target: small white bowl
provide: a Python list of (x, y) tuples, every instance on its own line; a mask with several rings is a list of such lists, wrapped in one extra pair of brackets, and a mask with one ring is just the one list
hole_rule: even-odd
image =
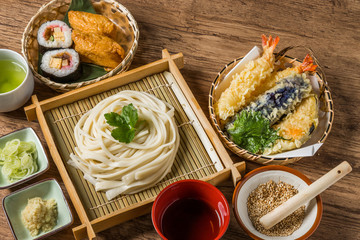
[(32, 72), (31, 72), (27, 63), (25, 59), (18, 53), (14, 51), (6, 49), (0, 49), (0, 60), (12, 60), (20, 64), (24, 69), (26, 73), (25, 79), (23, 81), (19, 86), (11, 91), (3, 93), (0, 93), (0, 112), (9, 112), (17, 109), (24, 105), (28, 101), (31, 96), (33, 92), (34, 86), (34, 80)]
[(238, 222), (245, 232), (254, 239), (280, 240), (301, 239), (305, 239), (312, 235), (319, 225), (321, 220), (323, 207), (320, 195), (313, 199), (305, 205), (305, 217), (299, 229), (294, 232), (290, 235), (286, 237), (271, 237), (258, 232), (253, 225), (248, 215), (247, 208), (247, 199), (251, 192), (259, 185), (267, 182), (270, 180), (277, 182), (282, 181), (292, 185), (300, 191), (307, 186), (311, 184), (311, 182), (305, 175), (294, 169), (283, 166), (266, 166), (255, 169), (244, 176), (244, 177), (237, 185), (234, 192), (232, 202), (234, 214)]

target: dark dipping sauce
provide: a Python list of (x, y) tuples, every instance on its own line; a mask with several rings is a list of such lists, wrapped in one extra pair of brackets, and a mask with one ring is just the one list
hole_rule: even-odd
[(164, 211), (161, 222), (161, 231), (166, 238), (170, 240), (210, 240), (214, 239), (218, 236), (221, 222), (219, 213), (204, 201), (190, 198), (187, 198), (178, 200), (173, 203)]

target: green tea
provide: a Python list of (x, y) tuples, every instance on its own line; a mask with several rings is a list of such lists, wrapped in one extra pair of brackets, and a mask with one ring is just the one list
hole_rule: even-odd
[(24, 80), (26, 75), (26, 73), (23, 67), (18, 63), (12, 60), (0, 60), (0, 93), (3, 93), (11, 91), (18, 87)]

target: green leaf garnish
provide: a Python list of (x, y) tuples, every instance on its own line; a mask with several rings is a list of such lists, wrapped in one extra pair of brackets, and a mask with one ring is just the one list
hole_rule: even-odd
[(232, 141), (241, 147), (253, 153), (263, 152), (265, 148), (272, 146), (276, 140), (283, 138), (278, 135), (278, 130), (271, 129), (269, 120), (265, 118), (258, 112), (254, 112), (242, 111), (241, 113), (236, 115), (236, 119), (232, 124), (227, 130), (231, 137)]
[(121, 117), (122, 115), (124, 119), (127, 124), (131, 126), (135, 126), (135, 125), (138, 120), (138, 116), (137, 111), (133, 106), (132, 104), (129, 105), (124, 107), (122, 110)]
[(117, 127), (113, 129), (111, 133), (112, 137), (120, 142), (130, 143), (134, 138), (135, 136), (136, 129), (135, 127), (138, 121), (138, 116), (137, 109), (132, 105), (134, 104), (130, 104), (128, 105), (123, 107), (121, 114), (120, 114), (113, 112), (104, 114), (107, 123), (111, 126), (115, 127)]
[(129, 125), (122, 125), (112, 130), (111, 134), (113, 138), (119, 141), (119, 142), (130, 143), (133, 139), (135, 135), (135, 129), (131, 129), (127, 126)]
[(71, 11), (80, 11), (97, 14), (90, 0), (72, 0), (66, 13), (65, 12), (64, 21), (69, 27), (70, 25), (68, 18), (68, 12)]
[(49, 39), (50, 41), (54, 41), (54, 36), (52, 34)]
[(116, 127), (120, 126), (124, 124), (126, 124), (126, 123), (123, 118), (122, 116), (117, 113), (113, 112), (109, 113), (104, 114), (105, 118), (107, 122), (110, 126), (114, 126)]
[(82, 70), (82, 72), (81, 77), (75, 82), (79, 82), (91, 80), (107, 74), (107, 71), (104, 70), (104, 67), (99, 66), (94, 64), (83, 62), (80, 63)]

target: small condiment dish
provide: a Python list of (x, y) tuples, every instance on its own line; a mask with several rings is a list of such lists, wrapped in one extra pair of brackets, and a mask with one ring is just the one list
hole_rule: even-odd
[(33, 92), (34, 86), (34, 80), (33, 75), (26, 61), (23, 56), (16, 52), (11, 50), (5, 49), (0, 49), (0, 60), (10, 60), (14, 62), (21, 66), (25, 72), (25, 77), (21, 84), (14, 89), (8, 92), (0, 93), (0, 112), (9, 112), (17, 109), (24, 105), (28, 101), (31, 96)]
[(206, 182), (198, 180), (187, 179), (176, 182), (168, 186), (160, 192), (153, 204), (152, 211), (152, 221), (156, 230), (162, 239), (195, 239), (199, 240), (204, 239), (208, 240), (219, 239), (223, 236), (227, 229), (230, 219), (230, 212), (228, 202), (222, 193), (214, 186)]
[(291, 239), (305, 239), (312, 235), (319, 225), (321, 220), (323, 207), (320, 195), (313, 199), (305, 205), (305, 217), (300, 227), (290, 235), (286, 237), (273, 237), (265, 235), (257, 231), (250, 220), (247, 209), (247, 200), (250, 193), (260, 185), (272, 180), (276, 183), (280, 181), (290, 184), (300, 191), (312, 183), (305, 175), (294, 169), (283, 166), (266, 166), (255, 169), (244, 176), (244, 177), (237, 185), (234, 192), (232, 202), (234, 214), (238, 222), (245, 232), (254, 239), (284, 240)]
[[(31, 141), (35, 143), (37, 151), (37, 158), (36, 163), (37, 161), (38, 170), (32, 174), (26, 177), (15, 182), (9, 182), (7, 178), (2, 174), (0, 174), (0, 189), (10, 188), (18, 185), (36, 177), (40, 175), (49, 169), (49, 162), (39, 138), (33, 129), (29, 127), (27, 127), (8, 134), (0, 137), (0, 149), (3, 149), (6, 143), (14, 139), (19, 139), (20, 141), (24, 141), (28, 142)], [(0, 165), (0, 173), (2, 167)]]
[[(73, 217), (70, 210), (69, 206), (62, 191), (60, 186), (55, 179), (46, 179), (36, 183), (14, 192), (4, 198), (2, 202), (6, 217), (10, 227), (15, 239), (19, 240), (42, 239), (50, 236), (57, 232), (58, 232), (71, 225), (73, 221)], [(47, 232), (41, 232), (37, 237), (32, 237), (29, 232), (24, 225), (21, 218), (21, 213), (25, 208), (28, 203), (28, 199), (34, 198), (35, 197), (39, 197), (45, 200), (48, 200), (52, 198), (56, 200), (57, 204), (58, 215), (57, 219), (57, 223), (51, 231)]]

